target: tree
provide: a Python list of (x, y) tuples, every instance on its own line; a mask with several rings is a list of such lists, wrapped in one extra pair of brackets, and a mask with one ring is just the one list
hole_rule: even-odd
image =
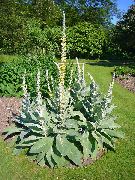
[(61, 9), (65, 11), (66, 12), (67, 20), (68, 25), (71, 26), (76, 24), (79, 22), (88, 22), (94, 24), (106, 25), (107, 24), (111, 21), (111, 16), (115, 14), (117, 11), (116, 0), (55, 0), (55, 3), (59, 5)]
[(50, 26), (54, 26), (58, 24), (59, 24), (59, 22), (61, 18), (61, 12), (58, 5), (53, 2), (55, 1), (51, 0), (30, 0), (32, 1), (27, 1), (27, 3), (29, 7), (29, 9), (31, 16), (37, 19), (41, 19), (41, 21), (45, 24), (49, 25)]
[(20, 44), (25, 43), (23, 42), (27, 40), (26, 34), (24, 33), (26, 28), (27, 28), (27, 21), (30, 21), (31, 19), (35, 19), (35, 21), (40, 22), (41, 29), (43, 29), (49, 25), (49, 26), (53, 26), (57, 25), (60, 18), (60, 11), (59, 7), (55, 4), (54, 4), (52, 0), (30, 0), (32, 1), (24, 0), (1, 0), (0, 3), (0, 49), (2, 53), (12, 53), (10, 54), (16, 53), (20, 53), (21, 49), (20, 48)]
[(123, 51), (127, 52), (129, 56), (135, 56), (135, 5), (132, 5), (128, 10), (126, 14), (123, 16), (122, 20), (117, 23), (115, 31), (115, 40), (117, 44)]
[(14, 0), (1, 0), (0, 13), (0, 38), (1, 46), (0, 48), (8, 49), (8, 53), (12, 53), (14, 50), (15, 46), (16, 46), (18, 41), (19, 41), (23, 38), (22, 35), (22, 28), (24, 23), (25, 23), (27, 15), (28, 10), (27, 7), (25, 7), (21, 5)]

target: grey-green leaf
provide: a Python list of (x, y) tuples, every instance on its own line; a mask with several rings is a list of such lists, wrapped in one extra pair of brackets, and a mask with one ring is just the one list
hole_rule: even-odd
[(65, 166), (69, 164), (69, 160), (68, 162), (63, 156), (59, 156), (54, 153), (52, 153), (52, 157), (56, 163), (58, 167), (60, 167)]
[(53, 138), (47, 137), (42, 137), (44, 138), (40, 139), (35, 143), (34, 144), (31, 148), (30, 151), (30, 153), (34, 153), (45, 152), (45, 153), (52, 147), (53, 143)]
[(83, 152), (84, 158), (88, 158), (89, 156), (92, 152), (91, 153), (92, 145), (89, 139), (89, 133), (88, 132), (84, 132), (80, 139), (80, 142), (83, 148)]
[(57, 135), (56, 140), (56, 146), (57, 150), (61, 153), (62, 156), (66, 156), (71, 160), (77, 165), (80, 165), (81, 167), (81, 162), (82, 154), (78, 149), (73, 143), (69, 142), (65, 136)]
[(17, 133), (22, 132), (20, 131), (24, 129), (20, 128), (19, 128), (14, 125), (13, 125), (9, 127), (4, 130), (4, 133), (6, 133), (5, 138), (6, 138), (11, 135), (15, 133)]

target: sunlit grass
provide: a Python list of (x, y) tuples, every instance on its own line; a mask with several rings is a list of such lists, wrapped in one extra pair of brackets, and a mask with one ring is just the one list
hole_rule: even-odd
[(9, 55), (0, 55), (0, 63), (9, 62), (10, 62), (17, 59), (18, 57), (17, 56)]

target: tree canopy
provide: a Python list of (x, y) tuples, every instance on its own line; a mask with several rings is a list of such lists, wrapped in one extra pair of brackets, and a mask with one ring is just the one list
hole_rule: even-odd
[(134, 56), (135, 56), (135, 5), (132, 5), (128, 10), (126, 14), (123, 16), (122, 20), (117, 23), (115, 31), (115, 40), (116, 42), (120, 47), (121, 48), (129, 54), (129, 55)]

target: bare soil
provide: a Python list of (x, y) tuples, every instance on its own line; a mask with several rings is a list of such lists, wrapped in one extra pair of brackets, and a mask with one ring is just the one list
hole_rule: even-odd
[(0, 135), (1, 135), (4, 129), (11, 124), (13, 119), (19, 112), (19, 110), (21, 106), (21, 100), (14, 97), (10, 98), (4, 97), (0, 97)]
[(135, 77), (131, 76), (120, 76), (122, 77), (118, 77), (117, 76), (116, 81), (120, 84), (125, 88), (126, 88), (130, 91), (135, 93)]

